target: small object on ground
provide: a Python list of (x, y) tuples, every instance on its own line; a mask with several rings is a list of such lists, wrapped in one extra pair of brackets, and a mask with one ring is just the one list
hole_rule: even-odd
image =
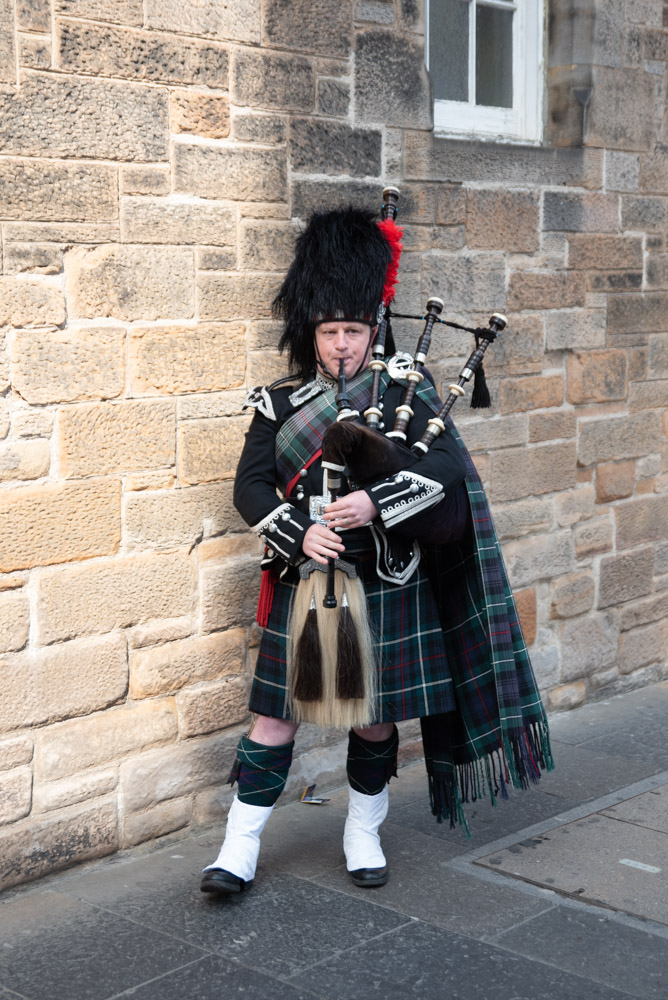
[(317, 797), (314, 794), (316, 787), (317, 787), (315, 783), (306, 787), (301, 797), (300, 801), (307, 804), (323, 804), (329, 801), (329, 798)]

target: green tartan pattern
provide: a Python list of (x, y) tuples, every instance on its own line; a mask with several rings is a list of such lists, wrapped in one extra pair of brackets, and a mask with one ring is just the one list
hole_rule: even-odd
[[(553, 768), (547, 720), (534, 677), (488, 503), (473, 462), (452, 421), (449, 425), (464, 455), (467, 468), (466, 483), (475, 531), (469, 548), (462, 545), (438, 547), (423, 557), (440, 610), (447, 662), (455, 685), (457, 711), (421, 717), (433, 812), (441, 819), (448, 816), (465, 824), (461, 803), (476, 799), (488, 789), (492, 797), (507, 794), (506, 784), (523, 788), (540, 779), (540, 770)], [(333, 388), (309, 401), (286, 421), (277, 437), (277, 467), (286, 484), (320, 448), (324, 430), (336, 417)], [(362, 411), (367, 406), (371, 375), (368, 371), (349, 383), (352, 406)], [(435, 413), (442, 405), (434, 387), (426, 380), (417, 391)], [(383, 390), (391, 379), (383, 372)]]

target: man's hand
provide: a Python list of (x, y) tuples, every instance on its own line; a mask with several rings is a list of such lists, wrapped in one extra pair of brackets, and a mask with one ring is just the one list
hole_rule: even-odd
[(378, 512), (375, 506), (365, 491), (359, 490), (338, 499), (326, 507), (323, 515), (329, 526), (335, 529), (343, 530), (361, 527), (375, 518)]
[(345, 547), (341, 541), (340, 536), (326, 526), (315, 523), (311, 525), (306, 532), (302, 545), (302, 549), (305, 555), (319, 563), (326, 564), (330, 556), (335, 558), (345, 552)]

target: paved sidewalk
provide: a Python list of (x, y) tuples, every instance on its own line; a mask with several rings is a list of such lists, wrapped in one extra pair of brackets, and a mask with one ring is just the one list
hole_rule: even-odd
[(126, 996), (138, 1000), (267, 1000), (382, 1000), (621, 1000), (628, 997), (667, 1000), (668, 989), (668, 681), (554, 718), (551, 725), (557, 770), (529, 793), (517, 793), (494, 809), (486, 802), (468, 807), (473, 839), (435, 823), (428, 810), (423, 764), (407, 766), (391, 785), (391, 811), (382, 832), (392, 874), (386, 887), (369, 891), (353, 887), (345, 871), (340, 844), (346, 801), (345, 789), (334, 790), (327, 805), (290, 804), (278, 809), (264, 833), (261, 863), (254, 887), (239, 896), (217, 900), (198, 892), (199, 871), (218, 851), (219, 830), (148, 852), (131, 852), (6, 892), (0, 899), (0, 1000), (106, 1000)]

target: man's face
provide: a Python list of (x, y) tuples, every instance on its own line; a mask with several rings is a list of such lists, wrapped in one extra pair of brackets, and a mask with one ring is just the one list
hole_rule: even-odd
[(336, 378), (339, 374), (341, 360), (343, 359), (345, 374), (348, 379), (368, 364), (371, 346), (378, 327), (374, 327), (372, 337), (370, 325), (364, 323), (340, 320), (319, 323), (315, 330), (315, 343), (317, 359), (321, 361), (328, 373)]

